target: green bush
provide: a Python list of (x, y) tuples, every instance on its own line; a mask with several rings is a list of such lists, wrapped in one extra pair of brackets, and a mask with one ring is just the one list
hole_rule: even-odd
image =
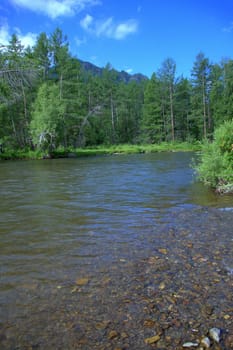
[(233, 120), (226, 122), (218, 128), (216, 130), (214, 133), (214, 141), (211, 143), (205, 143), (203, 147), (200, 162), (200, 164), (196, 166), (196, 171), (197, 169), (199, 179), (205, 183), (215, 188), (219, 187), (224, 186), (228, 188), (233, 184)]
[(230, 121), (228, 121), (226, 122), (218, 128), (216, 130), (214, 134), (216, 144), (220, 150), (222, 154), (226, 153), (230, 156), (232, 157), (233, 155), (233, 119)]

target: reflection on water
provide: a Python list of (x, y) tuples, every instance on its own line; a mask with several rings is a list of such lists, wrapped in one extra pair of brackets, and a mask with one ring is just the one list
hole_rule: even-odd
[(101, 269), (111, 265), (121, 257), (133, 259), (147, 254), (151, 249), (151, 235), (158, 243), (163, 225), (174, 225), (177, 215), (181, 209), (187, 209), (189, 226), (198, 225), (198, 215), (192, 216), (192, 210), (201, 206), (221, 208), (233, 208), (233, 196), (219, 196), (195, 181), (193, 171), (190, 166), (192, 154), (184, 153), (162, 153), (153, 154), (42, 161), (0, 162), (0, 249), (1, 253), (0, 262), (1, 281), (0, 304), (2, 311), (0, 315), (0, 323), (27, 317), (34, 302), (34, 293), (40, 289), (40, 305), (42, 309), (50, 290), (75, 280), (79, 274), (101, 273)]

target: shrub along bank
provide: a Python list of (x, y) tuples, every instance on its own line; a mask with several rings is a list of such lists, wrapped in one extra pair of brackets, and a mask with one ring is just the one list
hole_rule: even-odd
[(217, 192), (222, 193), (233, 193), (233, 118), (231, 121), (227, 121), (214, 131), (214, 139), (213, 143), (207, 142), (203, 145), (200, 162), (196, 167), (198, 174), (199, 179), (206, 184), (216, 189)]

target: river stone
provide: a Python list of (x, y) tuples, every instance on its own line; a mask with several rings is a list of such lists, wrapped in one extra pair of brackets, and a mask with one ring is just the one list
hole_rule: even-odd
[(200, 344), (191, 342), (187, 342), (182, 345), (184, 347), (182, 348), (187, 348), (198, 347), (198, 345)]
[(216, 342), (219, 343), (220, 341), (220, 336), (221, 332), (220, 329), (213, 327), (215, 328), (211, 328), (209, 331), (209, 334), (212, 339)]
[(157, 250), (162, 254), (167, 255), (168, 252), (166, 248), (161, 248)]
[(82, 286), (86, 285), (89, 281), (89, 279), (85, 277), (84, 278), (80, 278), (76, 279), (76, 283), (78, 286)]
[(144, 327), (146, 327), (151, 328), (155, 326), (156, 322), (154, 320), (148, 319), (144, 321)]
[(154, 335), (156, 336), (153, 336), (149, 338), (144, 339), (145, 343), (148, 344), (153, 344), (159, 341), (160, 340), (160, 336), (158, 335)]
[(205, 337), (201, 339), (201, 343), (200, 344), (206, 349), (210, 348), (210, 339), (207, 337)]
[(114, 330), (113, 330), (111, 331), (110, 331), (108, 335), (108, 339), (110, 339), (111, 340), (116, 338), (117, 336), (118, 338), (118, 332)]
[(231, 334), (227, 335), (226, 339), (225, 340), (226, 349), (233, 349), (233, 334), (229, 335)]

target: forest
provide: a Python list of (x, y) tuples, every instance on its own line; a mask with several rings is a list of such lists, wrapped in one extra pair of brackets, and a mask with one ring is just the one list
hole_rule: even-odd
[(70, 53), (68, 39), (58, 27), (50, 36), (42, 31), (33, 47), (23, 47), (17, 35), (13, 34), (7, 46), (0, 45), (0, 138), (1, 150), (12, 149), (51, 150), (61, 148), (65, 149), (101, 145), (130, 144), (155, 144), (163, 142), (185, 142), (193, 143), (204, 140), (212, 140), (214, 130), (225, 122), (232, 120), (233, 110), (233, 59), (224, 59), (219, 63), (213, 63), (201, 52), (197, 53), (189, 79), (176, 74), (176, 62), (171, 58), (167, 58), (161, 63), (161, 67), (148, 79), (125, 81), (120, 79), (116, 71), (108, 64), (102, 69), (101, 74), (94, 74), (82, 68), (79, 60)]
[(162, 62), (161, 66), (149, 79), (139, 74), (126, 81), (124, 72), (119, 73), (108, 64), (96, 74), (89, 69), (82, 69), (81, 61), (70, 53), (68, 39), (58, 27), (51, 35), (41, 33), (33, 47), (23, 47), (17, 35), (13, 34), (7, 46), (0, 45), (0, 160), (5, 153), (23, 150), (27, 155), (31, 152), (50, 155), (56, 152), (65, 152), (89, 147), (121, 145), (150, 145), (175, 144), (185, 142), (193, 145), (199, 143), (204, 144), (203, 153), (200, 163), (196, 168), (202, 181), (213, 187), (233, 193), (233, 60), (229, 58), (213, 64), (202, 52), (197, 53), (189, 79), (176, 74), (176, 61), (169, 57)]

